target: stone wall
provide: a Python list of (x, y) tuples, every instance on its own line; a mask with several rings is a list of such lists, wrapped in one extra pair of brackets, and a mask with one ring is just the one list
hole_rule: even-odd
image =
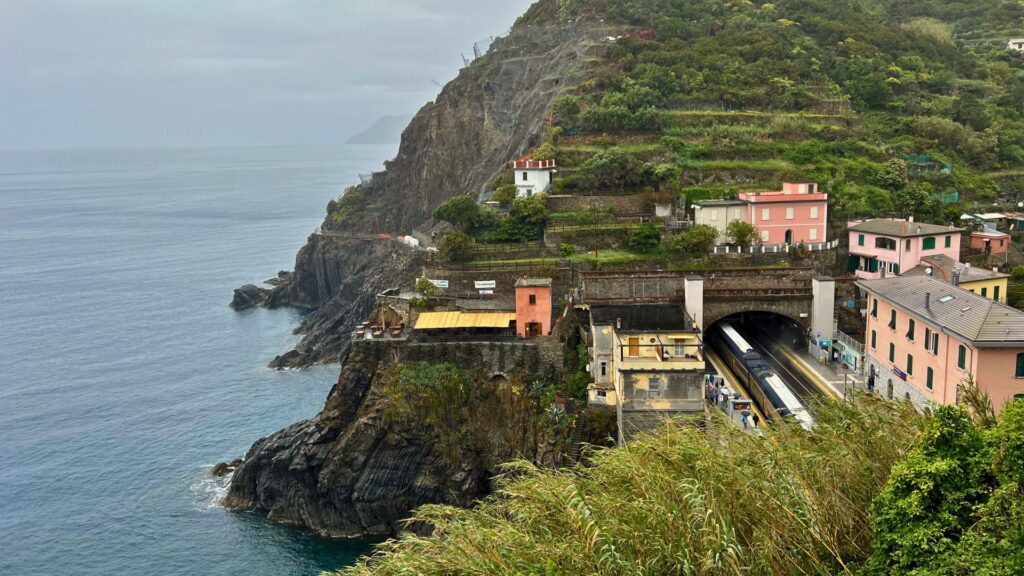
[(555, 195), (549, 196), (546, 203), (548, 210), (552, 212), (574, 212), (590, 210), (605, 211), (610, 209), (614, 214), (634, 214), (649, 213), (653, 215), (655, 197), (653, 193), (641, 194), (605, 196)]
[(472, 269), (433, 265), (429, 265), (424, 269), (425, 277), (432, 279), (447, 280), (450, 286), (439, 291), (439, 295), (459, 297), (479, 293), (473, 283), (477, 281), (494, 281), (496, 286), (494, 292), (494, 299), (511, 300), (514, 296), (514, 287), (516, 280), (524, 277), (541, 278), (553, 278), (553, 299), (556, 303), (571, 287), (572, 270), (568, 268), (559, 268), (554, 266), (516, 269)]
[(639, 271), (631, 273), (599, 273), (581, 273), (582, 301), (586, 303), (617, 302), (661, 302), (680, 299), (688, 272)]

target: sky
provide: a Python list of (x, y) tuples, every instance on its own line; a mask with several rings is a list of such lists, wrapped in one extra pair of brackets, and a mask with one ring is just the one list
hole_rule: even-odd
[(439, 87), (455, 76), (475, 42), (504, 33), (533, 0), (0, 0), (0, 149), (112, 148), (200, 146), (339, 144), (383, 115), (411, 114), (437, 94)]

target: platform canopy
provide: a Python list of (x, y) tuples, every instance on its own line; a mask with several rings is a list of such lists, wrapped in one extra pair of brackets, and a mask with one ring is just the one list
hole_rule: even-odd
[(516, 314), (512, 312), (478, 312), (445, 311), (441, 312), (425, 312), (420, 314), (415, 326), (415, 330), (459, 329), (464, 328), (508, 328), (516, 318)]

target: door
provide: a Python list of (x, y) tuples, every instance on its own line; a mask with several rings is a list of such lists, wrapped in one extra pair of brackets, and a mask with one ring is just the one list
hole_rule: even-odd
[(628, 350), (628, 355), (631, 357), (635, 357), (639, 356), (639, 337), (629, 337), (628, 341), (629, 345)]
[(536, 322), (530, 322), (526, 324), (525, 331), (526, 338), (529, 339), (541, 336), (542, 328), (540, 323)]
[(785, 233), (785, 243), (788, 244), (792, 244), (793, 242), (793, 234), (792, 230), (787, 230)]

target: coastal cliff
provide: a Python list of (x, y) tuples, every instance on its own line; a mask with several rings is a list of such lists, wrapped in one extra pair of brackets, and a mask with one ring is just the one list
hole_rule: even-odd
[[(224, 505), (232, 509), (265, 509), (272, 521), (306, 527), (326, 537), (345, 538), (395, 534), (414, 508), (424, 503), (446, 503), (464, 506), (491, 492), (491, 478), (500, 472), (500, 464), (521, 457), (543, 465), (556, 465), (565, 449), (560, 443), (565, 436), (544, 423), (542, 399), (519, 384), (526, 375), (511, 372), (517, 365), (540, 373), (546, 369), (536, 347), (528, 345), (488, 345), (451, 348), (451, 360), (464, 365), (510, 370), (492, 378), (489, 371), (457, 373), (466, 375), (456, 393), (435, 397), (432, 403), (409, 399), (415, 395), (415, 383), (397, 381), (390, 346), (359, 343), (349, 349), (338, 381), (319, 414), (255, 442), (233, 475)], [(438, 420), (456, 424), (446, 435)], [(409, 414), (396, 413), (394, 407), (408, 403)], [(428, 386), (433, 394), (434, 373), (429, 373)], [(408, 364), (413, 371), (427, 365)], [(429, 418), (432, 411), (443, 418)]]
[[(331, 201), (324, 223), (297, 255), (294, 272), (283, 276), (260, 303), (269, 307), (291, 306), (314, 311), (296, 331), (304, 336), (297, 348), (273, 359), (272, 368), (289, 368), (338, 361), (351, 328), (369, 313), (373, 296), (383, 288), (412, 283), (419, 271), (413, 259), (391, 259), (398, 242), (378, 240), (377, 234), (407, 234), (429, 222), (433, 209), (453, 196), (481, 193), (509, 161), (541, 143), (547, 127), (546, 114), (556, 96), (579, 80), (582, 59), (599, 47), (600, 30), (580, 24), (540, 26), (520, 22), (504, 38), (498, 39), (488, 52), (465, 69), (417, 113), (403, 133), (398, 155), (367, 182), (346, 192), (347, 200)], [(353, 209), (342, 217), (338, 205), (343, 203)]]

